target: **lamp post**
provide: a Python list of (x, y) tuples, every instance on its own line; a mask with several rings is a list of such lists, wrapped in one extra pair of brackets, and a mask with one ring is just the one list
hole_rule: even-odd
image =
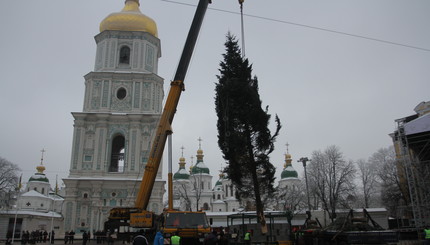
[(308, 206), (308, 210), (307, 214), (309, 219), (311, 218), (311, 210), (310, 199), (308, 185), (308, 181), (306, 168), (306, 164), (309, 160), (310, 161), (312, 160), (307, 158), (307, 157), (303, 157), (299, 159), (298, 162), (302, 162), (303, 164), (305, 176), (306, 186), (307, 198)]

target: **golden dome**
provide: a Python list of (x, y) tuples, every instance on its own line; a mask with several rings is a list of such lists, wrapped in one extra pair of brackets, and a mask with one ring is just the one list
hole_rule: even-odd
[(292, 166), (291, 161), (292, 163), (292, 159), (290, 154), (288, 153), (286, 153), (285, 156), (285, 161), (284, 168), (289, 167), (287, 166)]
[(36, 169), (38, 172), (39, 173), (43, 173), (45, 169), (45, 168), (42, 164), (38, 166), (37, 165)]
[(113, 13), (106, 17), (100, 24), (100, 32), (107, 30), (130, 31), (142, 31), (147, 32), (151, 34), (156, 37), (158, 36), (156, 22), (144, 14), (142, 14), (139, 8), (139, 0), (126, 0), (125, 5), (121, 12)]

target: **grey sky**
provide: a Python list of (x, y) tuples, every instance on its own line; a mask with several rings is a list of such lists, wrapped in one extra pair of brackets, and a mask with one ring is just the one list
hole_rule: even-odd
[[(403, 1), (391, 0), (329, 1), (245, 0), (244, 13), (274, 20), (245, 16), (245, 30), (246, 54), (254, 68), (253, 74), (258, 76), (263, 105), (269, 105), (270, 114), (279, 114), (283, 127), (270, 160), (277, 168), (278, 178), (284, 162), (285, 144), (289, 142), (294, 168), (303, 171), (297, 159), (333, 144), (339, 146), (347, 159), (367, 158), (380, 148), (392, 144), (388, 134), (395, 129), (394, 120), (414, 113), (413, 109), (419, 102), (430, 100), (430, 0)], [(57, 173), (60, 179), (68, 175), (72, 142), (73, 118), (69, 112), (82, 112), (84, 89), (84, 75), (93, 70), (96, 50), (94, 36), (99, 33), (99, 24), (109, 13), (121, 11), (124, 0), (79, 0), (67, 1), (1, 0), (0, 4), (1, 56), (0, 62), (1, 80), (0, 156), (19, 165), (23, 171), (25, 182), (35, 171), (35, 167), (40, 163), (41, 149), (46, 148), (44, 164), (52, 184)], [(181, 98), (173, 125), (174, 171), (178, 168), (177, 164), (183, 145), (188, 167), (198, 148), (198, 137), (203, 138), (204, 159), (215, 179), (221, 166), (225, 164), (217, 144), (216, 117), (214, 109), (214, 84), (224, 49), (225, 36), (228, 30), (240, 38), (240, 16), (225, 11), (239, 12), (238, 1), (214, 0), (210, 7), (219, 10), (208, 10), (185, 82), (186, 90)], [(162, 56), (159, 61), (159, 75), (165, 79), (165, 93), (174, 74), (194, 12), (194, 7), (158, 0), (141, 0), (141, 11), (156, 21), (161, 42)], [(284, 23), (290, 22), (423, 48), (427, 51)], [(197, 4), (198, 0), (179, 0), (188, 4)]]

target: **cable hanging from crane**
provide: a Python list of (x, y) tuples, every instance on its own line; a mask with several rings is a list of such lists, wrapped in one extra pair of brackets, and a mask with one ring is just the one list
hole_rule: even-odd
[(243, 4), (244, 0), (238, 0), (240, 5), (241, 24), (241, 28), (242, 44), (242, 58), (245, 57), (245, 40), (244, 29), (243, 12)]

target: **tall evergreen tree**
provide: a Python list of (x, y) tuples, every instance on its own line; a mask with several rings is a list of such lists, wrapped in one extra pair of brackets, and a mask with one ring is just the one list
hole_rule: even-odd
[(271, 116), (268, 112), (268, 107), (263, 111), (258, 90), (258, 81), (256, 76), (252, 77), (252, 68), (247, 59), (241, 57), (241, 52), (236, 38), (229, 33), (225, 44), (226, 52), (223, 56), (224, 60), (220, 62), (220, 73), (217, 77), (215, 105), (218, 118), (217, 124), (218, 130), (218, 143), (227, 162), (225, 171), (237, 190), (238, 198), (254, 199), (258, 218), (264, 234), (267, 230), (264, 214), (264, 206), (263, 199), (274, 192), (275, 168), (269, 161), (269, 155), (274, 149), (274, 142), (279, 133), (281, 126), (279, 119), (276, 115), (276, 129), (273, 136), (268, 128)]

